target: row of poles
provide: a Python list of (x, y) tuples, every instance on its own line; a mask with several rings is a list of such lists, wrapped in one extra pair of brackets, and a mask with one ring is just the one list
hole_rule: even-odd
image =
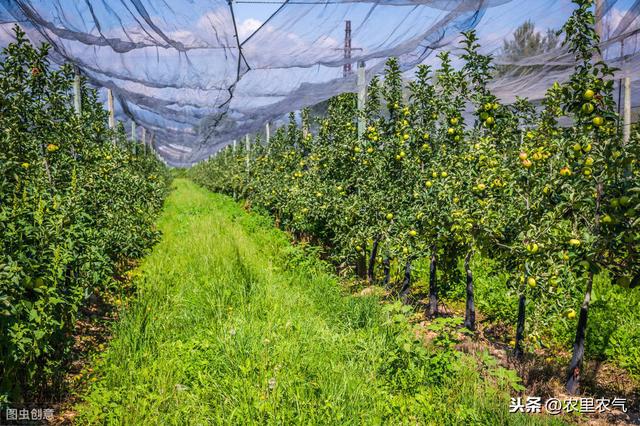
[[(631, 77), (625, 77), (619, 81), (619, 99), (624, 91), (623, 120), (623, 143), (626, 144), (630, 140), (631, 126)], [(366, 81), (365, 62), (359, 60), (357, 70), (357, 95), (358, 109), (361, 113), (365, 108), (366, 97)], [(74, 85), (74, 105), (76, 114), (81, 115), (81, 82), (79, 70), (76, 66)], [(345, 35), (345, 43), (344, 54), (346, 60), (351, 58), (351, 50), (362, 50), (351, 46), (351, 22), (346, 20)], [(114, 129), (116, 124), (112, 89), (107, 89), (107, 99), (109, 115), (109, 128)], [(602, 39), (602, 0), (596, 0), (596, 31)], [(245, 135), (245, 146), (247, 154), (246, 165), (248, 170), (250, 160), (250, 151), (251, 145), (249, 135)], [(357, 127), (359, 136), (364, 135), (365, 125), (363, 117), (359, 114)], [(351, 63), (345, 63), (343, 70), (344, 78), (351, 74)], [(145, 152), (147, 148), (146, 137), (146, 128), (142, 127), (141, 137)], [(136, 122), (131, 120), (131, 138), (136, 141)], [(265, 126), (266, 142), (269, 145), (270, 137), (270, 125), (268, 121)], [(624, 46), (624, 39), (621, 39), (621, 56), (623, 56)], [(232, 146), (235, 152), (237, 142), (235, 139)], [(149, 143), (153, 143), (153, 133)], [(217, 152), (212, 155), (217, 155)]]
[[(630, 77), (623, 77), (619, 82), (619, 97), (618, 104), (620, 104), (620, 98), (624, 91), (624, 99), (622, 119), (623, 129), (623, 142), (626, 146), (630, 139), (631, 127), (631, 81)], [(364, 61), (359, 61), (357, 72), (357, 90), (358, 110), (362, 113), (366, 100), (366, 80), (365, 65)], [(344, 48), (338, 50), (344, 50), (345, 64), (343, 67), (343, 76), (348, 77), (351, 73), (351, 63), (347, 60), (351, 58), (352, 50), (361, 50), (363, 49), (351, 47), (351, 21), (347, 20), (345, 23), (345, 43)], [(596, 0), (596, 31), (602, 40), (603, 33), (602, 28), (602, 21), (603, 9), (602, 0)], [(250, 140), (248, 135), (245, 136), (246, 158), (246, 166), (248, 171), (250, 161)], [(365, 124), (361, 113), (358, 118), (358, 136), (364, 135)], [(266, 142), (268, 145), (270, 137), (270, 123), (265, 124)], [(624, 56), (624, 38), (621, 41), (621, 56)], [(233, 152), (236, 149), (237, 141), (235, 139), (232, 146)], [(217, 155), (217, 152), (212, 155)]]
[[(631, 128), (631, 79), (627, 76), (619, 80), (618, 112), (620, 112), (620, 97), (623, 95), (622, 118), (623, 144), (627, 144), (630, 140)], [(595, 30), (601, 40), (603, 40), (603, 21), (604, 9), (603, 0), (595, 0)], [(620, 56), (624, 61), (624, 38), (620, 38)], [(597, 58), (602, 60), (603, 58)]]
[[(343, 51), (345, 62), (343, 66), (343, 77), (345, 78), (351, 75), (352, 71), (350, 59), (353, 50), (363, 50), (357, 47), (353, 47), (351, 41), (351, 20), (345, 21), (345, 39), (343, 48), (335, 49)], [(357, 72), (357, 95), (358, 109), (360, 112), (364, 111), (366, 99), (366, 82), (365, 61), (359, 61)], [(249, 170), (251, 145), (249, 135), (245, 135), (246, 165), (247, 171)], [(363, 135), (365, 130), (365, 123), (361, 113), (359, 115), (357, 128), (359, 137)], [(266, 144), (268, 145), (270, 140), (270, 122), (265, 123)], [(237, 141), (233, 139), (232, 149), (235, 153)], [(304, 136), (306, 136), (308, 129), (303, 129)], [(212, 155), (215, 157), (218, 152), (216, 152)]]
[[(364, 111), (366, 100), (366, 78), (365, 61), (358, 61), (357, 78), (357, 107), (360, 112)], [(250, 137), (247, 133), (245, 136), (246, 164), (247, 172), (249, 169), (251, 144)], [(363, 135), (365, 130), (365, 123), (363, 115), (359, 113), (357, 127), (359, 137)], [(265, 123), (265, 141), (268, 146), (270, 139), (270, 122)], [(233, 140), (232, 147), (232, 151), (235, 152), (237, 145), (237, 140)], [(305, 136), (309, 129), (303, 129)], [(211, 155), (214, 157), (218, 154), (218, 151)]]
[[(80, 116), (82, 112), (81, 79), (80, 71), (76, 66), (73, 86), (74, 100), (74, 109), (76, 114)], [(115, 118), (114, 99), (112, 89), (107, 88), (107, 95), (108, 117), (108, 124), (110, 129), (115, 129), (117, 123)], [(141, 142), (146, 153), (147, 147), (147, 130), (145, 127), (141, 127)], [(131, 139), (137, 142), (136, 131), (136, 123), (132, 118), (131, 123)], [(154, 133), (151, 133), (151, 137), (148, 145), (153, 146)], [(113, 142), (115, 145), (116, 141), (114, 138)], [(160, 158), (157, 153), (155, 154)]]
[[(630, 77), (625, 77), (618, 81), (624, 91), (623, 118), (623, 143), (626, 144), (630, 141), (631, 125), (631, 82)], [(357, 76), (357, 95), (358, 111), (363, 112), (366, 100), (366, 79), (365, 64), (363, 60), (358, 63)], [(246, 167), (249, 168), (250, 158), (250, 152), (251, 144), (249, 135), (245, 135), (246, 163)], [(357, 127), (359, 137), (363, 135), (365, 130), (365, 123), (362, 114), (359, 113)], [(266, 144), (268, 144), (270, 139), (270, 122), (265, 123)], [(237, 144), (237, 140), (233, 140), (232, 149), (235, 152)], [(217, 152), (212, 155), (216, 156)]]
[[(630, 139), (631, 129), (631, 81), (630, 77), (625, 77), (619, 80), (619, 91), (618, 108), (620, 108), (620, 104), (622, 93), (624, 93), (622, 120), (623, 129), (623, 142), (626, 146)], [(351, 40), (351, 21), (347, 20), (345, 23), (345, 41), (344, 48), (336, 50), (344, 50), (345, 63), (343, 67), (343, 77), (348, 77), (351, 73), (351, 63), (347, 60), (351, 58), (352, 50), (363, 50), (361, 49), (352, 47)], [(358, 111), (363, 112), (366, 97), (366, 82), (365, 65), (364, 61), (358, 61), (357, 79)], [(602, 40), (603, 35), (602, 24), (603, 7), (602, 0), (596, 0), (596, 8), (595, 12), (596, 18), (596, 31)], [(363, 135), (365, 124), (361, 116), (358, 117), (358, 136)], [(247, 153), (247, 168), (249, 163), (249, 150), (250, 146), (249, 137), (246, 135)], [(624, 38), (620, 40), (621, 50), (620, 56), (624, 58)], [(269, 141), (269, 122), (266, 125), (266, 136), (267, 144)], [(236, 142), (234, 139), (233, 148), (235, 151)]]

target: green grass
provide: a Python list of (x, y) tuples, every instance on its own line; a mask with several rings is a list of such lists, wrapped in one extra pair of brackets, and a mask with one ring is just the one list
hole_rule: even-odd
[[(625, 289), (611, 283), (606, 274), (600, 274), (595, 277), (589, 313), (586, 341), (586, 360), (606, 361), (624, 369), (634, 381), (640, 384), (640, 331), (640, 291)], [(535, 295), (528, 294), (529, 299), (527, 304), (526, 345), (529, 351), (540, 350), (542, 342), (550, 354), (564, 352), (570, 354), (573, 346), (577, 318), (568, 319), (566, 313), (569, 308), (579, 311), (584, 295), (584, 287), (573, 282), (563, 282), (556, 291), (541, 290)], [(512, 325), (512, 335), (504, 336), (506, 341), (515, 336), (518, 294), (515, 290), (505, 286), (506, 276), (493, 274), (494, 269), (490, 262), (485, 259), (478, 259), (473, 266), (476, 286), (476, 300), (478, 310), (491, 319)], [(463, 295), (458, 294), (459, 301), (463, 299)]]
[[(640, 291), (621, 287), (612, 283), (605, 272), (595, 276), (587, 327), (585, 360), (608, 364), (624, 371), (634, 383), (640, 384), (640, 328)], [(539, 356), (552, 358), (557, 362), (567, 364), (572, 352), (578, 318), (568, 318), (566, 314), (569, 309), (579, 312), (584, 296), (584, 284), (565, 278), (555, 290), (546, 285), (527, 291), (526, 318), (524, 347), (530, 353), (537, 352)], [(515, 337), (519, 294), (517, 286), (507, 285), (507, 275), (495, 261), (476, 255), (471, 265), (474, 279), (475, 305), (485, 325), (507, 325), (507, 333), (494, 336), (505, 344)], [(458, 276), (453, 279), (440, 274), (438, 280), (443, 301), (449, 309), (463, 317), (465, 306), (465, 278), (462, 258), (458, 265)], [(421, 259), (413, 264), (412, 287), (416, 294), (422, 296), (428, 293), (429, 279), (429, 259)], [(402, 265), (395, 264), (396, 281), (400, 279)]]
[(480, 371), (476, 360), (446, 349), (426, 348), (416, 341), (400, 307), (383, 307), (375, 297), (356, 297), (345, 294), (337, 279), (320, 260), (290, 245), (286, 234), (274, 228), (266, 217), (247, 213), (229, 198), (211, 193), (184, 179), (177, 179), (159, 223), (164, 238), (142, 264), (137, 297), (123, 313), (108, 350), (95, 362), (96, 379), (79, 407), (79, 424), (167, 425), (232, 424), (549, 424), (559, 419), (508, 414), (510, 383)]

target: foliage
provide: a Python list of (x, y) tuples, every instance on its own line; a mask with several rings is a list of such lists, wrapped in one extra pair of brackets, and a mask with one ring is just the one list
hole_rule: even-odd
[[(228, 197), (209, 192), (179, 178), (159, 222), (164, 238), (141, 265), (140, 298), (134, 300), (114, 332), (114, 337), (89, 378), (90, 390), (84, 403), (77, 407), (76, 424), (333, 424), (350, 425), (373, 424), (454, 424), (467, 420), (476, 424), (563, 424), (560, 418), (509, 413), (509, 384), (478, 375), (476, 362), (452, 349), (422, 345), (407, 318), (412, 308), (400, 304), (382, 305), (377, 297), (346, 295), (335, 274), (327, 272), (327, 266), (299, 244), (292, 246), (288, 235), (274, 228), (267, 218), (246, 211)], [(442, 331), (453, 341), (458, 321), (442, 321)], [(486, 366), (487, 374), (502, 374), (493, 366)]]
[(557, 47), (559, 43), (558, 37), (556, 32), (549, 29), (545, 35), (535, 31), (535, 25), (532, 21), (528, 20), (514, 31), (513, 40), (504, 40), (502, 50), (502, 54), (513, 60), (534, 56), (551, 50)]
[(109, 130), (106, 125), (106, 114), (97, 100), (96, 92), (82, 85), (82, 116), (75, 115), (72, 96), (73, 71), (68, 65), (54, 71), (48, 62), (49, 46), (34, 48), (25, 38), (25, 34), (16, 26), (16, 41), (3, 50), (0, 71), (0, 193), (0, 378), (0, 391), (13, 401), (53, 381), (58, 382), (64, 371), (61, 367), (69, 355), (71, 336), (79, 310), (90, 294), (104, 290), (109, 285), (119, 263), (141, 257), (158, 238), (159, 234), (153, 225), (156, 212), (160, 209), (168, 187), (168, 175), (156, 159), (125, 138), (123, 133)]
[(512, 40), (507, 39), (503, 41), (503, 46), (498, 58), (504, 65), (497, 66), (497, 75), (502, 76), (506, 74), (513, 76), (523, 76), (543, 71), (544, 66), (539, 64), (531, 65), (523, 65), (527, 59), (536, 57), (552, 51), (560, 45), (559, 33), (551, 29), (547, 29), (545, 34), (536, 31), (535, 25), (531, 20), (527, 20), (515, 29)]
[[(370, 269), (381, 262), (384, 283), (406, 299), (411, 281), (411, 269), (430, 257), (430, 313), (437, 316), (437, 296), (445, 289), (460, 285), (460, 261), (465, 258), (466, 301), (465, 327), (474, 328), (473, 253), (479, 253), (494, 263), (502, 280), (498, 294), (509, 293), (519, 298), (519, 305), (507, 303), (502, 307), (518, 306), (515, 346), (519, 356), (523, 340), (541, 342), (536, 333), (525, 334), (526, 314), (540, 306), (576, 327), (571, 375), (581, 366), (594, 275), (605, 272), (622, 289), (640, 285), (639, 236), (640, 171), (637, 167), (640, 142), (636, 131), (629, 143), (623, 143), (612, 99), (612, 70), (600, 61), (590, 0), (576, 0), (576, 9), (563, 28), (563, 42), (576, 59), (575, 69), (568, 82), (550, 87), (539, 109), (523, 98), (505, 106), (487, 89), (493, 70), (492, 57), (481, 54), (474, 31), (462, 34), (463, 67), (454, 70), (449, 52), (441, 52), (439, 69), (419, 66), (406, 100), (397, 60), (389, 59), (383, 84), (372, 78), (364, 113), (357, 113), (354, 95), (346, 93), (330, 100), (326, 118), (321, 118), (317, 136), (298, 128), (293, 118), (287, 127), (279, 129), (269, 145), (255, 144), (251, 151), (226, 149), (190, 170), (190, 177), (212, 190), (232, 194), (274, 214), (278, 224), (328, 247), (336, 263), (353, 266), (362, 277), (368, 260)], [(358, 137), (356, 123), (359, 117), (365, 121), (366, 131)], [(391, 268), (403, 276), (396, 282), (389, 282)], [(561, 118), (572, 123), (561, 127)]]

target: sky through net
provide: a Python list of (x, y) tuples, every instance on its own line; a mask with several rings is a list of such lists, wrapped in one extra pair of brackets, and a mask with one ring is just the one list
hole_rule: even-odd
[[(550, 85), (567, 78), (574, 64), (572, 55), (567, 53), (552, 30), (558, 30), (573, 10), (570, 0), (295, 0), (289, 1), (249, 0), (229, 1), (215, 0), (0, 0), (0, 47), (12, 41), (12, 26), (19, 24), (34, 43), (45, 41), (54, 47), (53, 60), (58, 63), (72, 62), (94, 87), (110, 88), (114, 94), (116, 119), (128, 124), (132, 120), (153, 134), (155, 150), (171, 165), (183, 166), (202, 160), (232, 141), (262, 130), (266, 122), (279, 120), (284, 114), (322, 101), (342, 92), (357, 90), (356, 63), (365, 61), (367, 79), (382, 72), (387, 57), (397, 56), (407, 79), (411, 79), (418, 64), (438, 65), (437, 52), (444, 49), (459, 55), (460, 31), (476, 29), (484, 53), (494, 54), (497, 71), (491, 90), (505, 102), (513, 102), (516, 96), (539, 100)], [(632, 78), (632, 107), (640, 107), (640, 65), (639, 60), (640, 0), (603, 0), (600, 13), (603, 59), (619, 70), (614, 78)], [(529, 42), (517, 49), (510, 42), (529, 22)], [(350, 21), (350, 36), (346, 36), (346, 21)]]

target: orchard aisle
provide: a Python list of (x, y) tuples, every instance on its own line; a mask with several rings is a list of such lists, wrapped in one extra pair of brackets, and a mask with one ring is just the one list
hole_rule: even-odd
[[(317, 262), (289, 244), (287, 236), (258, 215), (247, 213), (227, 197), (213, 194), (184, 179), (177, 179), (159, 223), (164, 238), (142, 264), (138, 298), (125, 311), (107, 351), (96, 363), (96, 380), (79, 409), (78, 423), (143, 425), (162, 424), (370, 424), (411, 422), (449, 424), (465, 419), (491, 424), (538, 424), (546, 419), (508, 414), (508, 390), (480, 378), (476, 365), (467, 360), (443, 357), (429, 365), (426, 361), (433, 355), (414, 342), (403, 316), (391, 323), (376, 298), (345, 296), (334, 278)], [(438, 369), (455, 368), (446, 376), (441, 376)]]

